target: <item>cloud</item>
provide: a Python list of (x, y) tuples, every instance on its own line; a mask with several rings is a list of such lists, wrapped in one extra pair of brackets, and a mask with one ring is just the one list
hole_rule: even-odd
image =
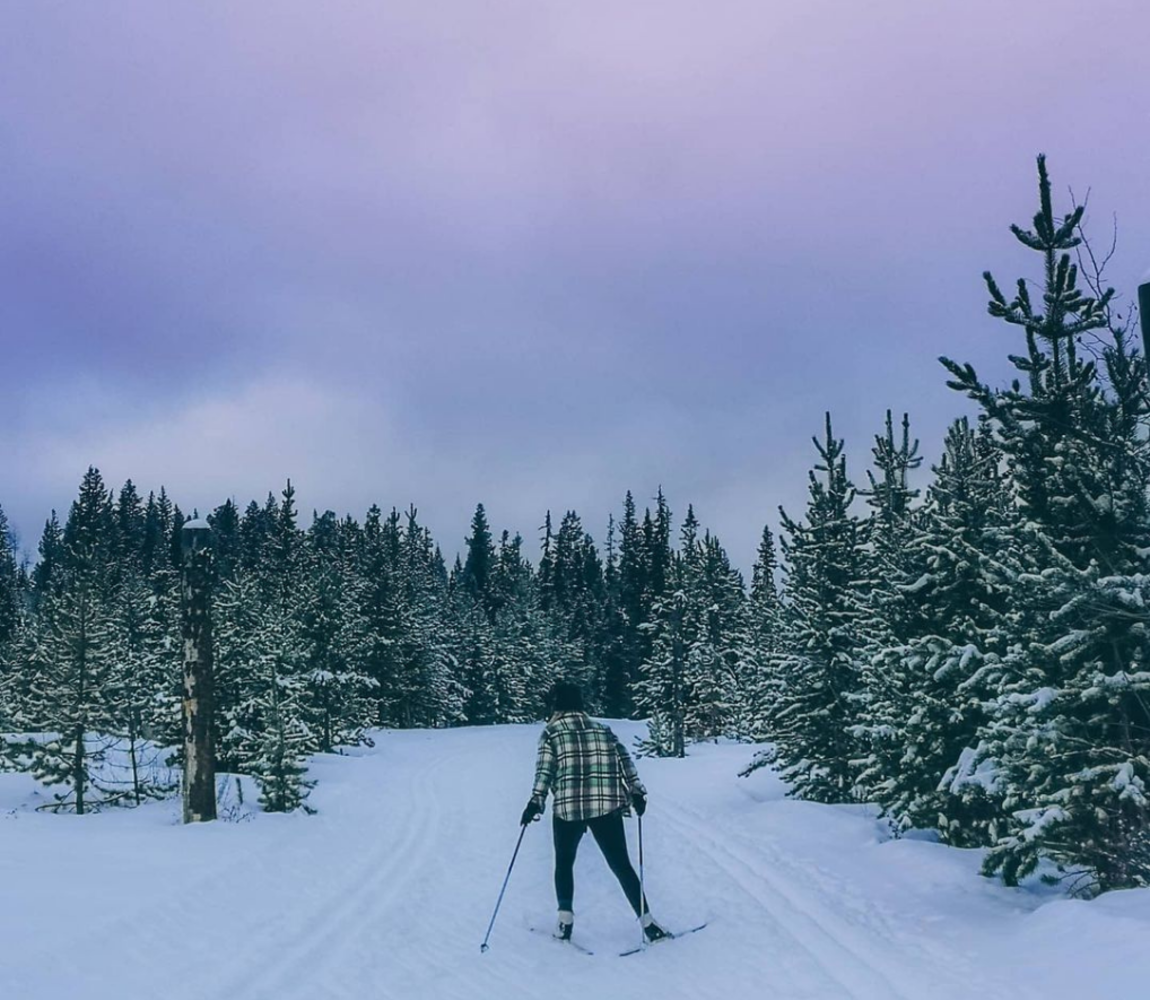
[[(1147, 107), (1138, 46), (1150, 19), (1143, 2), (1116, 0), (1100, 11), (1064, 0), (925, 5), (907, 0), (871, 7), (824, 0), (779, 5), (736, 0), (721, 12), (687, 0), (620, 4), (359, 2), (167, 5), (126, 0), (112, 11), (85, 5), (10, 5), (0, 16), (0, 353), (9, 419), (0, 424), (0, 500), (27, 536), (53, 506), (66, 505), (89, 461), (146, 489), (164, 482), (187, 506), (262, 495), (292, 475), (304, 508), (417, 503), (448, 549), (461, 542), (472, 504), (483, 499), (496, 523), (531, 535), (546, 509), (578, 508), (597, 537), (627, 487), (645, 500), (662, 482), (679, 514), (691, 500), (747, 568), (762, 524), (782, 501), (797, 513), (823, 409), (832, 408), (859, 475), (885, 408), (909, 409), (930, 459), (958, 402), (944, 387), (935, 357), (945, 351), (1000, 379), (1014, 343), (985, 316), (984, 267), (1008, 284), (1026, 266), (1004, 227), (1033, 211), (1033, 154), (1048, 151), (1056, 185), (1094, 186), (1093, 208), (1106, 228), (1112, 207), (1124, 222), (1113, 282), (1129, 295), (1145, 261), (1127, 255), (1150, 240), (1145, 220), (1127, 215), (1143, 196)], [(1075, 54), (1076, 67), (1016, 59), (1020, 36), (1031, 50)]]

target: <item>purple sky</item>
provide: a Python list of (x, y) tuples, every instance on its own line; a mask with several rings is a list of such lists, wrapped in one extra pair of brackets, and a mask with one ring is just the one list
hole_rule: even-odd
[(1060, 205), (1092, 188), (1090, 218), (1102, 243), (1117, 212), (1121, 245), (1110, 279), (1128, 299), (1150, 259), (1150, 10), (1144, 2), (1041, 0), (550, 3), (518, 2), (31, 3), (0, 0), (0, 368), (6, 404), (0, 427), (0, 501), (30, 549), (50, 508), (66, 509), (89, 462), (117, 486), (130, 475), (145, 492), (163, 483), (185, 508), (264, 496), (292, 476), (304, 511), (416, 504), (449, 555), (461, 542), (475, 501), (486, 503), (493, 523), (533, 537), (546, 509), (577, 508), (597, 539), (629, 487), (643, 505), (662, 482), (678, 518), (690, 500), (744, 568), (778, 503), (800, 508), (823, 409), (832, 409), (859, 480), (886, 407), (908, 410), (932, 462), (947, 422), (964, 409), (935, 358), (947, 352), (1000, 381), (1018, 341), (987, 316), (980, 272), (989, 266), (1005, 284), (1034, 267), (1006, 230), (1034, 212), (1034, 154), (1047, 152)]

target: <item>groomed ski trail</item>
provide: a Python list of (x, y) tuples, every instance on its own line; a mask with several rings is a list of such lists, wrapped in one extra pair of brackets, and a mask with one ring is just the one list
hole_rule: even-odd
[[(1041, 994), (978, 951), (978, 914), (1017, 924), (1026, 910), (976, 876), (945, 890), (977, 917), (930, 911), (938, 857), (953, 857), (935, 844), (921, 876), (917, 851), (878, 854), (873, 821), (861, 812), (783, 801), (774, 776), (734, 777), (750, 750), (742, 746), (703, 747), (685, 761), (639, 761), (652, 798), (645, 821), (646, 881), (654, 914), (672, 930), (708, 921), (708, 929), (631, 962), (617, 956), (637, 939), (638, 928), (590, 836), (581, 844), (576, 875), (576, 932), (591, 956), (555, 946), (529, 930), (552, 921), (550, 816), (528, 828), (486, 955), (478, 949), (518, 832), (518, 817), (530, 789), (537, 725), (376, 733), (376, 746), (313, 761), (315, 817), (257, 815), (249, 822), (179, 827), (173, 802), (82, 818), (22, 814), (0, 829), (20, 842), (0, 860), (6, 885), (17, 869), (38, 871), (33, 893), (49, 894), (54, 905), (22, 907), (18, 895), (0, 918), (0, 941), (15, 946), (0, 955), (0, 994), (27, 1000), (161, 997), (167, 1000), (437, 1000), (692, 998), (719, 996), (752, 1000), (940, 1000)], [(892, 883), (905, 856), (912, 866), (901, 887)], [(640, 727), (620, 722), (615, 729), (630, 743)], [(627, 822), (633, 857), (635, 823)], [(82, 911), (82, 922), (59, 918)]]

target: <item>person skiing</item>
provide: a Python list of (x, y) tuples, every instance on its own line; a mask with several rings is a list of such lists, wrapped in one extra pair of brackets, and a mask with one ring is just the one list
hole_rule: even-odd
[(569, 682), (558, 682), (548, 696), (552, 714), (539, 739), (533, 792), (520, 820), (523, 827), (541, 817), (549, 790), (553, 799), (554, 881), (559, 911), (555, 937), (569, 941), (573, 928), (574, 865), (577, 849), (585, 831), (589, 829), (643, 927), (648, 942), (655, 942), (669, 935), (652, 917), (628, 853), (623, 818), (632, 806), (640, 817), (645, 812), (647, 795), (630, 755), (610, 728), (586, 715), (581, 687)]

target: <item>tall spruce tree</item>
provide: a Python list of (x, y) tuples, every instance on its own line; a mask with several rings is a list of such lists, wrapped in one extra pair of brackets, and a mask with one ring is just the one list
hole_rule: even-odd
[(848, 476), (843, 441), (834, 436), (830, 413), (826, 415), (824, 440), (813, 439), (820, 460), (809, 475), (807, 519), (797, 522), (780, 509), (785, 532), (783, 550), (787, 565), (789, 597), (780, 638), (780, 652), (771, 665), (778, 680), (768, 722), (774, 746), (758, 754), (748, 770), (767, 764), (777, 764), (795, 796), (820, 801), (849, 801), (856, 797), (858, 742), (852, 731), (857, 721), (861, 691), (860, 654), (865, 613), (859, 590), (866, 568), (863, 530), (857, 517), (850, 512), (856, 491)]
[[(984, 702), (991, 692), (986, 671), (987, 655), (1004, 655), (1018, 619), (1010, 614), (1024, 568), (1017, 552), (1017, 513), (1000, 469), (1001, 453), (985, 421), (975, 430), (964, 417), (951, 425), (924, 506), (911, 524), (902, 561), (891, 581), (901, 603), (914, 606), (917, 630), (907, 635), (905, 613), (889, 626), (890, 644), (873, 652), (863, 674), (869, 698), (860, 725), (870, 745), (859, 780), (869, 798), (879, 802), (897, 834), (914, 827), (937, 827), (944, 841), (961, 846), (982, 846), (998, 816), (997, 803), (986, 794), (986, 771), (953, 771), (985, 719)], [(955, 782), (967, 788), (956, 795)]]
[[(1011, 227), (1018, 242), (1041, 257), (1041, 301), (1034, 301), (1024, 278), (1009, 301), (988, 272), (989, 312), (1023, 334), (1025, 353), (1010, 357), (1021, 376), (1007, 389), (993, 389), (979, 380), (972, 367), (945, 360), (954, 387), (976, 400), (994, 426), (1006, 459), (1022, 517), (1017, 536), (1030, 570), (1012, 596), (1022, 613), (1007, 651), (993, 660), (995, 688), (988, 717), (963, 765), (966, 772), (985, 771), (1004, 815), (985, 866), (1011, 884), (1035, 869), (1041, 857), (1086, 873), (1096, 888), (1150, 884), (1150, 708), (1150, 641), (1141, 609), (1150, 595), (1144, 571), (1148, 546), (1147, 487), (1150, 483), (1146, 365), (1120, 328), (1110, 326), (1110, 288), (1092, 297), (1083, 291), (1070, 251), (1079, 246), (1083, 207), (1056, 216), (1044, 157), (1038, 157), (1039, 207), (1031, 228)], [(1087, 335), (1104, 340), (1100, 359), (1083, 342)]]
[(25, 746), (32, 774), (47, 785), (62, 785), (64, 790), (56, 795), (56, 805), (82, 814), (117, 793), (102, 782), (98, 767), (109, 746), (108, 734), (114, 727), (110, 679), (115, 663), (114, 619), (112, 610), (114, 574), (110, 573), (115, 540), (113, 508), (98, 469), (89, 467), (63, 531), (60, 562), (44, 580), (48, 590), (39, 601), (35, 648), (30, 651), (27, 722), (43, 735)]

